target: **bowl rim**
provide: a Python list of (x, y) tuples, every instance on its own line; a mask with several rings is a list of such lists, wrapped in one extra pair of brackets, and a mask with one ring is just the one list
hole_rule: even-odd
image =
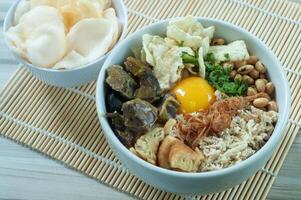
[(281, 76), (278, 78), (284, 83), (284, 91), (282, 91), (284, 98), (284, 109), (280, 116), (281, 118), (277, 122), (270, 139), (265, 144), (265, 145), (248, 158), (231, 166), (221, 169), (210, 171), (189, 173), (185, 172), (181, 172), (163, 168), (149, 163), (131, 152), (123, 145), (114, 133), (105, 116), (106, 108), (102, 109), (103, 108), (102, 104), (105, 103), (105, 97), (101, 94), (104, 94), (104, 82), (106, 73), (105, 72), (112, 59), (120, 47), (124, 45), (127, 41), (135, 37), (135, 35), (152, 29), (163, 24), (167, 24), (171, 20), (183, 18), (184, 17), (176, 17), (158, 21), (145, 27), (133, 33), (116, 46), (116, 47), (108, 57), (105, 62), (98, 77), (96, 91), (96, 104), (99, 120), (107, 140), (111, 140), (113, 143), (118, 144), (119, 151), (123, 151), (124, 155), (128, 158), (151, 171), (161, 174), (183, 178), (210, 178), (230, 174), (242, 168), (245, 168), (253, 163), (260, 158), (261, 154), (267, 153), (270, 151), (274, 151), (274, 145), (279, 143), (285, 127), (288, 121), (291, 103), (291, 94), (290, 89), (286, 75), (282, 66), (276, 57), (267, 45), (258, 38), (244, 29), (235, 25), (234, 24), (217, 19), (204, 17), (193, 17), (200, 21), (204, 20), (215, 23), (217, 25), (222, 24), (239, 32), (244, 32), (245, 35), (253, 41), (255, 40), (265, 50), (276, 65), (275, 68), (280, 71)]
[[(112, 48), (108, 51), (102, 56), (96, 59), (85, 64), (81, 65), (77, 67), (66, 69), (56, 69), (44, 67), (42, 67), (34, 65), (23, 58), (17, 53), (12, 49), (9, 43), (6, 38), (6, 32), (11, 26), (8, 25), (10, 20), (9, 21), (9, 16), (14, 14), (19, 3), (25, 0), (16, 0), (10, 7), (5, 16), (3, 24), (3, 34), (5, 43), (11, 53), (23, 64), (29, 67), (37, 69), (43, 71), (45, 71), (57, 73), (61, 73), (80, 70), (84, 68), (86, 68), (99, 62), (106, 59), (107, 57), (112, 51), (125, 37), (127, 33), (128, 23), (128, 12), (123, 0), (116, 0), (121, 8), (120, 12), (121, 16), (118, 16), (116, 11), (115, 11), (119, 24), (121, 21), (121, 27), (122, 31), (117, 41)], [(112, 7), (116, 10), (117, 10), (115, 7), (114, 0), (112, 0)], [(10, 19), (12, 20), (15, 18), (13, 17)], [(123, 14), (124, 17), (122, 17)]]

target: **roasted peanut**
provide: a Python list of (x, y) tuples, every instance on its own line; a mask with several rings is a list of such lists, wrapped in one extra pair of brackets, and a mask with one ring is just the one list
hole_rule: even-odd
[(214, 38), (211, 43), (213, 44), (211, 45), (224, 45), (225, 44), (225, 40), (222, 38)]
[(262, 108), (268, 105), (269, 101), (267, 98), (258, 98), (253, 101), (253, 105), (258, 108)]
[(271, 95), (274, 93), (275, 87), (274, 89), (274, 84), (272, 82), (268, 82), (266, 85), (266, 90), (267, 94)]
[(254, 79), (260, 78), (259, 77), (259, 72), (255, 69), (254, 69), (249, 73), (249, 77), (250, 76)]
[(254, 68), (254, 66), (252, 65), (246, 65), (239, 67), (237, 70), (237, 72), (243, 75), (249, 74)]
[(248, 63), (244, 60), (240, 61), (235, 61), (234, 64), (236, 69), (240, 68), (240, 67), (245, 65)]
[(262, 79), (258, 79), (255, 81), (255, 85), (258, 92), (264, 92), (266, 88), (265, 87), (266, 84), (264, 80)]
[(268, 80), (266, 79), (262, 79), (266, 85), (268, 82)]
[(264, 79), (266, 79), (266, 77), (267, 79), (266, 74), (261, 74), (260, 73), (259, 78)]
[(260, 95), (261, 93), (260, 97), (267, 98), (270, 102), (271, 98), (266, 92), (261, 92)]
[(235, 78), (234, 79), (234, 80), (238, 80), (241, 81), (242, 80), (242, 76), (240, 74), (236, 74)]
[(256, 70), (260, 73), (265, 73), (266, 72), (266, 68), (265, 67), (261, 61), (257, 61), (255, 65)]
[(247, 75), (243, 75), (242, 80), (247, 82), (249, 86), (250, 85), (253, 85), (254, 83), (254, 79)]
[(252, 87), (248, 87), (247, 94), (247, 96), (252, 96), (256, 94), (257, 94), (257, 90), (256, 89)]
[(273, 111), (277, 112), (278, 108), (277, 109), (277, 105), (275, 101), (272, 101), (268, 102), (268, 103), (267, 107), (269, 111)]
[(254, 55), (252, 55), (252, 57), (251, 55), (247, 61), (248, 65), (249, 64), (255, 65), (258, 60), (258, 58)]
[(237, 74), (236, 70), (232, 70), (234, 71), (231, 71), (230, 76), (233, 80)]
[(267, 108), (265, 107), (261, 108), (258, 108), (264, 111), (267, 111)]

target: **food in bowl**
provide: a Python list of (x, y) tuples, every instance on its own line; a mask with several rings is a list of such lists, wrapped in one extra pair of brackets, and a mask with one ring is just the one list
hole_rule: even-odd
[(5, 35), (11, 49), (24, 59), (35, 66), (56, 69), (66, 69), (75, 68), (96, 60), (108, 52), (114, 46), (118, 39), (120, 32), (119, 23), (116, 16), (114, 8), (111, 8), (111, 0), (99, 0), (95, 1), (87, 0), (49, 0), (45, 1), (31, 0), (23, 0), (17, 6), (14, 17), (14, 26), (12, 26), (6, 31)]
[(223, 38), (214, 38), (215, 26), (205, 28), (194, 17), (189, 17), (173, 20), (168, 24), (165, 38), (155, 35), (143, 34), (141, 49), (133, 48), (133, 54), (124, 60), (124, 65), (112, 65), (107, 69), (106, 82), (108, 89), (106, 96), (107, 116), (115, 133), (122, 143), (132, 152), (149, 163), (168, 169), (185, 172), (200, 172), (216, 170), (228, 167), (240, 162), (251, 156), (265, 144), (273, 132), (277, 119), (277, 107), (274, 84), (270, 81), (264, 64), (254, 55), (250, 56), (245, 41), (238, 40), (227, 43)]

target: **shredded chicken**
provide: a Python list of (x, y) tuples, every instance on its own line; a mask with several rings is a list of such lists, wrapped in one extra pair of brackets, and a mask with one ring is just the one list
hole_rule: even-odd
[(178, 131), (178, 135), (190, 146), (194, 149), (195, 148), (202, 137), (207, 136), (210, 130), (210, 122), (206, 112), (197, 112), (199, 113), (187, 114), (183, 116), (183, 120), (179, 121), (176, 125), (176, 130)]
[(238, 111), (237, 115), (233, 117), (230, 127), (222, 131), (219, 136), (213, 135), (204, 138), (200, 142), (199, 147), (205, 156), (205, 160), (201, 164), (200, 171), (210, 171), (228, 167), (242, 161), (246, 159), (252, 155), (264, 145), (271, 135), (274, 129), (274, 124), (277, 120), (277, 113), (273, 111), (263, 111), (252, 106), (249, 106), (248, 108)]
[(212, 104), (208, 110), (196, 112), (195, 113), (185, 114), (182, 119), (178, 120), (176, 126), (178, 133), (185, 142), (194, 149), (201, 140), (201, 139), (210, 134), (213, 135), (221, 133), (225, 129), (230, 127), (231, 121), (233, 116), (237, 114), (238, 110), (245, 108), (251, 104), (249, 103), (263, 94), (260, 93), (254, 96), (242, 97), (231, 97), (217, 101), (213, 104)]
[(225, 128), (229, 128), (231, 123), (231, 119), (233, 115), (237, 114), (237, 110), (244, 108), (250, 104), (250, 102), (247, 98), (241, 97), (231, 97), (226, 99), (215, 102), (209, 109), (209, 116), (208, 116), (210, 120), (211, 131), (215, 133), (218, 133), (224, 130)]

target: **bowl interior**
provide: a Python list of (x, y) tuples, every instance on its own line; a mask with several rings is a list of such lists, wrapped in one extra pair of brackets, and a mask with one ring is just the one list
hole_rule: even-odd
[(216, 29), (215, 33), (215, 37), (220, 37), (225, 38), (227, 42), (229, 42), (240, 39), (245, 41), (251, 55), (255, 55), (266, 65), (270, 79), (275, 84), (276, 92), (276, 99), (279, 109), (279, 117), (273, 133), (269, 140), (262, 148), (249, 158), (237, 164), (227, 168), (210, 172), (193, 173), (189, 174), (181, 172), (177, 172), (160, 168), (146, 162), (134, 155), (125, 148), (114, 134), (106, 118), (101, 114), (106, 113), (105, 99), (106, 91), (106, 86), (104, 83), (106, 74), (105, 72), (107, 68), (114, 64), (123, 64), (123, 62), (127, 56), (131, 55), (131, 48), (136, 47), (141, 47), (142, 43), (142, 35), (147, 33), (148, 34), (165, 36), (166, 32), (166, 27), (169, 21), (163, 21), (153, 24), (134, 33), (118, 45), (107, 59), (100, 73), (97, 85), (97, 98), (96, 102), (101, 124), (105, 134), (113, 143), (118, 143), (119, 149), (116, 151), (126, 151), (127, 156), (133, 160), (145, 166), (161, 172), (168, 173), (174, 175), (187, 174), (184, 176), (204, 176), (230, 172), (238, 168), (243, 165), (248, 165), (252, 162), (254, 162), (263, 155), (265, 155), (264, 152), (272, 152), (279, 142), (288, 118), (290, 103), (290, 93), (287, 78), (280, 64), (269, 48), (262, 42), (254, 36), (242, 29), (231, 24), (217, 20), (205, 18), (198, 18), (205, 27), (214, 25)]
[[(104, 55), (89, 63), (76, 67), (72, 69), (58, 70), (50, 68), (47, 68), (36, 66), (30, 63), (12, 50), (11, 51), (18, 60), (23, 64), (33, 68), (37, 68), (44, 71), (61, 72), (65, 72), (79, 70), (99, 62), (105, 59), (112, 50), (125, 36), (127, 32), (127, 10), (124, 4), (123, 0), (112, 0), (112, 5), (115, 9), (119, 24), (121, 29), (119, 38), (117, 42), (113, 48)], [(10, 8), (6, 15), (3, 26), (3, 34), (5, 37), (5, 32), (12, 26), (13, 26), (15, 12), (18, 5), (22, 0), (17, 0)], [(9, 49), (11, 49), (9, 44), (8, 43), (4, 36), (4, 39)]]

